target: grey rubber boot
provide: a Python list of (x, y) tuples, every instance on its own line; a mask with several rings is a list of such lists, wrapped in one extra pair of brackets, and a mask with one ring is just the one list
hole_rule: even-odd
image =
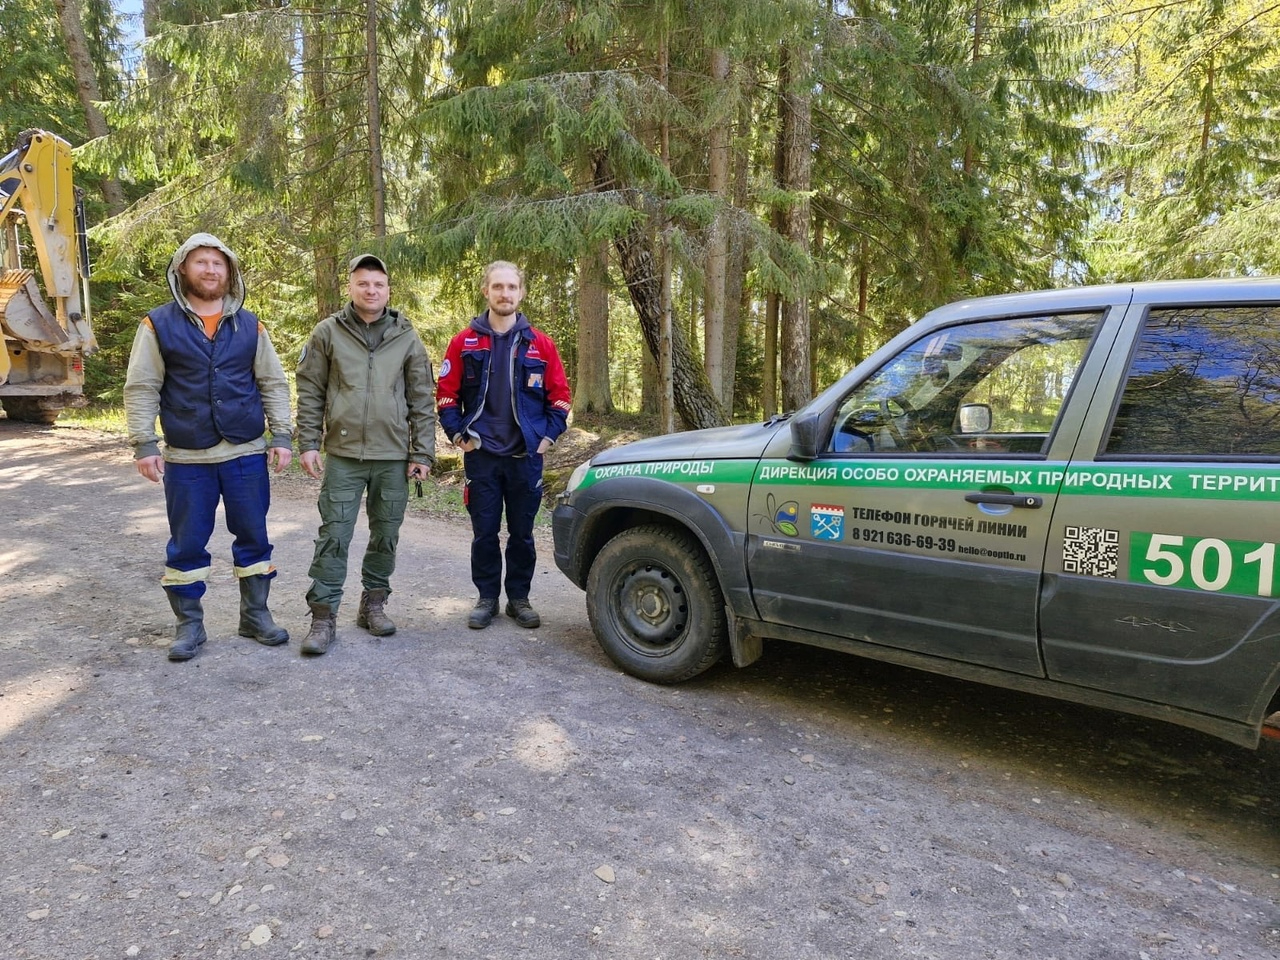
[(241, 598), (239, 627), (238, 632), (240, 636), (254, 639), (262, 645), (275, 646), (287, 643), (289, 636), (287, 631), (275, 623), (267, 605), (271, 579), (265, 576), (241, 577), (239, 582)]
[(185, 661), (194, 658), (207, 637), (203, 621), (203, 611), (200, 598), (179, 596), (170, 591), (166, 591), (170, 605), (177, 619), (175, 639), (168, 649), (168, 660), (173, 661)]
[(357, 626), (364, 628), (376, 636), (387, 636), (395, 633), (396, 625), (385, 613), (384, 606), (389, 594), (388, 589), (370, 589), (362, 592), (356, 622)]
[(310, 655), (323, 655), (336, 640), (336, 612), (330, 605), (309, 602), (312, 618), (310, 630), (301, 647), (301, 652)]

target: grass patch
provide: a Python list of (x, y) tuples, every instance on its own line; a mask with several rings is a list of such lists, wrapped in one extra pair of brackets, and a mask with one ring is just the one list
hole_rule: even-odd
[[(415, 485), (415, 481), (409, 481), (409, 511), (416, 513), (420, 513), (435, 517), (456, 517), (467, 516), (462, 501), (462, 484), (449, 482), (442, 482), (433, 476)], [(421, 496), (416, 492), (420, 486)]]
[(59, 414), (57, 424), (61, 426), (89, 429), (115, 434), (123, 435), (127, 433), (126, 417), (123, 407), (115, 407), (90, 405), (78, 408), (66, 408)]

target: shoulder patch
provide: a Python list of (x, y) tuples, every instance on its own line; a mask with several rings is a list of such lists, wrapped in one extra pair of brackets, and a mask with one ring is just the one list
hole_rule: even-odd
[(309, 344), (304, 344), (298, 362), (301, 363), (305, 362), (308, 352), (308, 348)]
[(440, 370), (440, 375), (442, 378), (448, 376), (451, 369), (451, 360), (447, 358), (443, 360)]

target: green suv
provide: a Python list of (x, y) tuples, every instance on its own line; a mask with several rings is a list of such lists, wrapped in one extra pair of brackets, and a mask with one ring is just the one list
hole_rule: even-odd
[(688, 432), (637, 442), (601, 454), (577, 468), (554, 512), (556, 565), (586, 593), (590, 620), (603, 650), (625, 671), (650, 681), (675, 682), (695, 676), (729, 653), (740, 667), (761, 657), (764, 639), (807, 643), (961, 677), (1175, 722), (1251, 747), (1280, 730), (1267, 721), (1280, 707), (1280, 279), (1114, 285), (974, 299), (932, 311), (796, 413), (761, 424)]

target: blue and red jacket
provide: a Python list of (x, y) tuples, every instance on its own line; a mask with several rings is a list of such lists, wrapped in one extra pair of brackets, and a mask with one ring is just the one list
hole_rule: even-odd
[[(529, 325), (523, 314), (518, 313), (510, 369), (493, 373), (510, 377), (514, 416), (524, 438), (527, 452), (534, 455), (543, 437), (554, 442), (565, 430), (571, 406), (570, 391), (565, 371), (554, 342), (543, 332)], [(437, 404), (440, 424), (452, 442), (459, 443), (483, 414), (489, 384), (491, 339), (487, 310), (449, 342), (441, 368), (437, 388)]]

